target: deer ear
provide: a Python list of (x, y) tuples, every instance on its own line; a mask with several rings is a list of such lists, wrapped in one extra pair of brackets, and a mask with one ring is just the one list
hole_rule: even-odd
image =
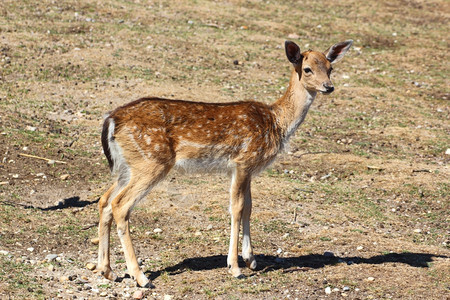
[(353, 42), (353, 40), (346, 40), (348, 41), (341, 42), (336, 44), (332, 46), (324, 52), (324, 53), (326, 57), (332, 64), (337, 62), (342, 59), (346, 52), (348, 51), (351, 46)]
[(289, 61), (293, 64), (297, 64), (301, 62), (301, 55), (300, 48), (298, 45), (291, 41), (285, 41), (285, 47), (286, 55)]

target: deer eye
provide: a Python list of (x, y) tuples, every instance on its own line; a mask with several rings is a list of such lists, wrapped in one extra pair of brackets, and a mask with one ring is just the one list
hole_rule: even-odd
[(309, 68), (305, 68), (303, 69), (306, 74), (312, 73), (312, 70)]

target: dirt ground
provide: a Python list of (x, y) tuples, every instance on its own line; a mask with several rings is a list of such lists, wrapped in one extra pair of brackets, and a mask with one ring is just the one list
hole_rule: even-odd
[[(50, 1), (3, 0), (0, 4), (0, 299), (61, 298), (79, 299), (144, 297), (150, 299), (450, 299), (450, 181), (449, 35), (450, 2), (433, 0), (361, 1), (214, 1), (76, 0)], [(115, 229), (112, 233), (112, 264), (121, 281), (112, 283), (90, 270), (88, 264), (96, 262), (97, 246), (90, 241), (97, 236), (97, 201), (112, 182), (99, 140), (103, 115), (120, 105), (144, 96), (153, 96), (210, 102), (227, 102), (249, 99), (271, 103), (284, 93), (289, 79), (290, 68), (282, 46), (288, 38), (304, 49), (325, 49), (337, 42), (352, 38), (355, 44), (344, 59), (336, 65), (332, 77), (336, 90), (331, 96), (318, 95), (304, 123), (291, 140), (290, 148), (253, 181), (252, 239), (259, 269), (243, 269), (246, 279), (234, 279), (225, 269), (229, 237), (228, 193), (229, 179), (224, 175), (179, 174), (173, 171), (132, 213), (132, 238), (143, 270), (153, 282), (155, 289), (140, 289), (126, 274), (125, 261)]]

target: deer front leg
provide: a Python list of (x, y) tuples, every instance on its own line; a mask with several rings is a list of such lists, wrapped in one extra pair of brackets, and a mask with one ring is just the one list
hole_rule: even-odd
[(239, 278), (243, 277), (240, 269), (238, 265), (238, 253), (239, 235), (239, 231), (244, 209), (245, 196), (245, 191), (249, 188), (250, 182), (250, 176), (238, 169), (233, 173), (230, 191), (230, 202), (231, 224), (230, 242), (228, 256), (227, 260), (229, 271), (233, 276)]
[(250, 219), (252, 207), (252, 200), (251, 198), (250, 183), (244, 195), (244, 204), (242, 220), (243, 224), (243, 233), (242, 252), (242, 256), (248, 268), (255, 270), (257, 265), (256, 261), (254, 257), (251, 243), (250, 228)]
[(240, 221), (242, 212), (242, 208), (239, 208), (237, 204), (235, 205), (231, 204), (231, 228), (230, 239), (229, 250), (227, 260), (229, 271), (233, 276), (238, 278), (242, 276), (241, 271), (238, 265), (238, 247), (239, 233)]

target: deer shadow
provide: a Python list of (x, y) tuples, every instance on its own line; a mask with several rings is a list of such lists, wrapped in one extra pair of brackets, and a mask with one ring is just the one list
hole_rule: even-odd
[[(282, 270), (286, 273), (322, 268), (328, 265), (335, 265), (341, 263), (349, 265), (354, 264), (371, 264), (400, 263), (419, 268), (427, 268), (434, 258), (450, 258), (446, 256), (424, 253), (412, 253), (407, 252), (403, 253), (391, 253), (374, 256), (366, 258), (356, 256), (350, 257), (344, 257), (316, 254), (312, 254), (295, 257), (290, 257), (282, 258), (275, 256), (261, 254), (255, 256), (258, 263), (258, 268), (251, 276), (260, 273), (266, 273), (277, 270)], [(211, 270), (226, 267), (227, 255), (214, 255), (216, 256), (198, 257), (185, 259), (176, 265), (170, 266), (158, 271), (147, 271), (146, 274), (152, 281), (163, 273), (167, 273), (170, 275), (176, 275), (190, 270), (194, 271)], [(238, 265), (243, 268), (245, 264), (241, 258)]]
[(51, 206), (47, 207), (41, 207), (30, 205), (18, 203), (16, 203), (8, 201), (2, 201), (2, 203), (16, 207), (18, 206), (22, 207), (26, 209), (35, 209), (43, 211), (53, 211), (62, 209), (73, 208), (78, 208), (85, 207), (92, 204), (98, 203), (99, 199), (97, 199), (93, 201), (85, 201), (87, 200), (80, 201), (80, 197), (78, 196), (73, 196), (75, 197), (70, 197), (62, 200), (56, 205)]

